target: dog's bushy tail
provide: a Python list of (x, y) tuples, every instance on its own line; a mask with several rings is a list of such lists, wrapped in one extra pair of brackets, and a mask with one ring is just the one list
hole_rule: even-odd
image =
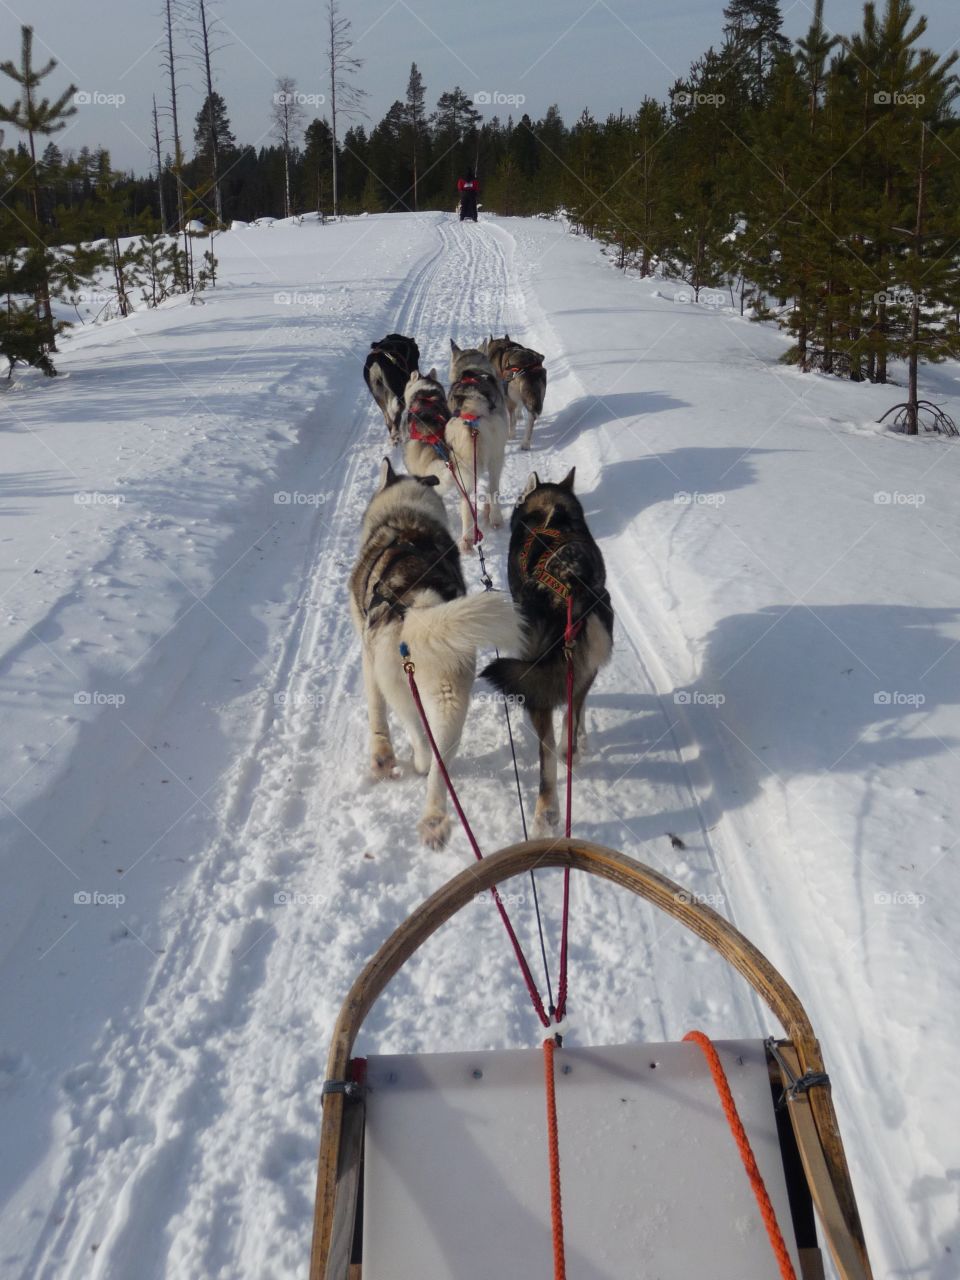
[(485, 647), (518, 647), (522, 639), (521, 616), (508, 596), (497, 592), (485, 592), (466, 596), (441, 604), (409, 609), (404, 618), (400, 638), (408, 644), (414, 662), (420, 657), (440, 668), (473, 664), (477, 648)]
[(500, 692), (514, 698), (531, 711), (552, 709), (564, 703), (566, 689), (566, 667), (564, 658), (557, 659), (552, 657), (536, 659), (500, 658), (489, 664), (480, 674)]

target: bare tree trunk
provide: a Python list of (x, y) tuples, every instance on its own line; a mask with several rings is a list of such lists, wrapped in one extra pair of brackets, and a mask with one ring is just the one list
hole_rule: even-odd
[[(918, 382), (920, 319), (920, 300), (915, 291), (911, 303), (910, 340), (908, 359), (908, 396), (905, 435), (919, 435)], [(923, 225), (925, 209), (925, 152), (926, 126), (921, 122), (921, 130), (916, 218), (913, 248), (913, 256), (921, 259), (923, 251)], [(919, 280), (919, 270), (914, 276)]]
[(183, 160), (179, 129), (175, 65), (173, 43), (173, 17), (172, 0), (165, 0), (165, 17), (167, 52), (166, 58), (169, 81), (174, 148), (174, 170), (177, 194), (178, 230), (185, 230), (185, 209), (182, 172)]
[(168, 228), (163, 178), (163, 172), (157, 104), (155, 94), (153, 100), (153, 119), (155, 152), (156, 158), (161, 228), (164, 233)]
[(217, 223), (223, 225), (223, 214), (220, 175), (219, 141), (213, 109), (213, 86), (209, 37), (209, 29), (206, 13), (206, 0), (199, 0), (199, 11), (201, 22), (201, 34), (203, 46), (203, 55), (207, 89), (207, 100), (210, 107), (210, 137), (213, 172), (214, 207)]

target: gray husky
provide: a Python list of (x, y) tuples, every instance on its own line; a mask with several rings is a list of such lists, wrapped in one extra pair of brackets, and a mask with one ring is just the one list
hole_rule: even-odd
[(491, 335), (483, 348), (504, 385), (509, 416), (509, 438), (514, 439), (518, 412), (523, 409), (527, 410), (528, 420), (521, 448), (529, 451), (536, 419), (542, 414), (547, 382), (543, 354), (515, 343), (507, 333), (503, 338), (495, 338)]
[[(448, 406), (452, 415), (446, 427), (446, 440), (459, 484), (469, 497), (470, 503), (461, 495), (462, 550), (473, 550), (473, 521), (470, 508), (475, 493), (484, 518), (494, 528), (502, 527), (503, 517), (499, 504), (499, 492), (508, 432), (508, 419), (506, 403), (499, 377), (485, 354), (479, 349), (462, 349), (451, 339), (450, 389), (448, 395)], [(486, 471), (487, 491), (479, 490), (479, 473)]]
[[(557, 791), (557, 750), (552, 713), (567, 702), (567, 658), (565, 647), (568, 602), (572, 600), (573, 666), (574, 763), (586, 745), (582, 719), (585, 700), (599, 669), (612, 656), (613, 612), (606, 586), (603, 557), (587, 526), (583, 508), (573, 492), (575, 469), (558, 483), (543, 482), (533, 473), (512, 515), (508, 575), (511, 592), (527, 626), (519, 658), (498, 658), (480, 673), (499, 690), (522, 701), (539, 738), (540, 782), (534, 823), (537, 834), (552, 834), (560, 818)], [(566, 722), (559, 750), (566, 751), (567, 729)]]
[(364, 680), (369, 714), (371, 772), (378, 779), (398, 776), (387, 716), (388, 706), (396, 713), (412, 741), (415, 771), (428, 775), (426, 800), (418, 830), (424, 844), (437, 850), (446, 844), (450, 831), (445, 785), (433, 755), (403, 669), (399, 645), (408, 645), (427, 719), (444, 762), (450, 764), (463, 729), (475, 673), (476, 651), (479, 646), (518, 645), (521, 632), (517, 611), (505, 595), (489, 592), (467, 596), (458, 550), (449, 532), (443, 502), (436, 490), (437, 479), (397, 475), (384, 458), (378, 489), (363, 518), (361, 552), (350, 579), (351, 614), (362, 643)]

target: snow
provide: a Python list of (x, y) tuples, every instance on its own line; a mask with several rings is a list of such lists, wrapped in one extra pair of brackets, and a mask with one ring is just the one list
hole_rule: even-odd
[[(471, 858), (462, 834), (442, 854), (425, 853), (414, 835), (422, 782), (365, 782), (365, 706), (344, 588), (386, 433), (360, 378), (368, 341), (394, 329), (417, 336), (425, 367), (446, 368), (449, 337), (463, 343), (503, 329), (545, 353), (551, 384), (531, 456), (510, 452), (503, 488), (517, 494), (532, 467), (553, 478), (571, 466), (607, 562), (617, 620), (615, 656), (587, 703), (592, 746), (575, 783), (575, 832), (646, 860), (725, 913), (772, 959), (805, 1002), (824, 1049), (876, 1273), (956, 1276), (956, 1012), (960, 990), (954, 919), (960, 626), (957, 597), (956, 444), (901, 438), (875, 426), (899, 389), (848, 384), (777, 365), (787, 340), (722, 308), (685, 301), (681, 283), (623, 277), (593, 244), (544, 219), (491, 219), (465, 226), (443, 213), (298, 224), (268, 219), (217, 236), (218, 288), (63, 336), (59, 380), (27, 377), (1, 397), (5, 467), (0, 500), (0, 669), (5, 741), (0, 782), (0, 1133), (0, 1276), (78, 1280), (294, 1276), (306, 1269), (323, 1062), (337, 1007), (361, 963), (414, 906)], [(778, 1030), (740, 981), (700, 943), (609, 886), (574, 878), (570, 1041), (581, 1044), (676, 1040), (693, 1025), (724, 1039)], [(485, 899), (440, 931), (371, 1012), (359, 1049), (381, 1053), (534, 1045), (537, 1027), (495, 913)], [(520, 836), (502, 709), (480, 687), (454, 774), (485, 850)], [(925, 370), (924, 389), (960, 418), (960, 367)], [(516, 717), (525, 800), (535, 796), (536, 754), (528, 728)], [(517, 882), (515, 920), (536, 955), (528, 882)], [(559, 886), (548, 872), (539, 881), (554, 950)], [(489, 535), (494, 577), (503, 586), (506, 534)]]

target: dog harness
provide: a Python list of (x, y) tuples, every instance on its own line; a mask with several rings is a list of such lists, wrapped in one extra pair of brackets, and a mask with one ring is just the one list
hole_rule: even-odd
[(435, 395), (417, 395), (408, 409), (408, 421), (411, 439), (431, 445), (441, 457), (446, 458), (447, 452), (444, 433), (450, 415), (440, 397)]
[[(521, 548), (519, 559), (520, 570), (523, 575), (545, 586), (565, 602), (571, 596), (571, 587), (549, 572), (547, 565), (560, 549), (564, 535), (561, 531), (542, 526), (530, 531)], [(538, 542), (542, 545), (547, 539), (555, 545), (547, 545), (531, 567), (529, 563), (534, 544)]]
[(502, 382), (508, 383), (522, 373), (532, 373), (543, 371), (544, 367), (542, 363), (522, 365), (514, 365), (506, 368), (502, 376)]
[[(385, 584), (384, 580), (400, 559), (410, 555), (423, 555), (426, 543), (418, 544), (409, 540), (398, 537), (385, 545), (378, 554), (377, 561), (381, 560), (386, 553), (391, 552), (388, 562), (371, 588), (370, 583), (372, 572), (368, 576), (365, 584), (364, 597), (365, 603), (362, 607), (362, 613), (366, 620), (377, 608), (384, 607), (402, 621), (409, 607)], [(434, 564), (438, 564), (452, 553), (456, 554), (456, 548), (451, 542), (438, 556), (434, 555)], [(431, 555), (436, 550), (431, 547)]]

